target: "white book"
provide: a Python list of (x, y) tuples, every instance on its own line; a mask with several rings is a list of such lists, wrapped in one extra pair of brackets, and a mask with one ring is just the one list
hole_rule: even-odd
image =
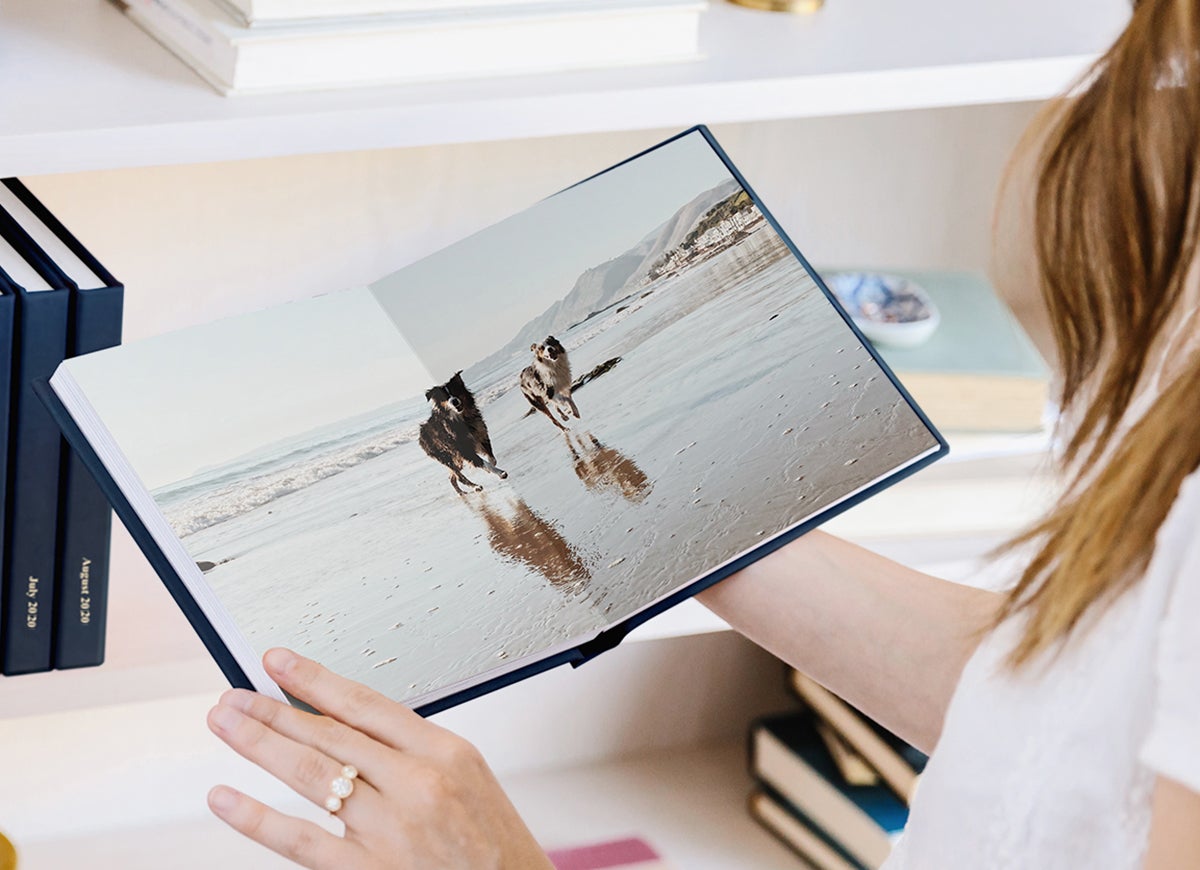
[(558, 8), (553, 11), (495, 10), (485, 16), (415, 14), (374, 21), (343, 19), (335, 23), (307, 22), (268, 28), (245, 28), (213, 0), (132, 0), (126, 13), (220, 91), (226, 94), (316, 89), (515, 74), (526, 74), (697, 59), (700, 14), (705, 0), (670, 0), (649, 5), (638, 0), (619, 0)]
[[(266, 27), (292, 24), (304, 21), (334, 21), (357, 17), (379, 19), (389, 16), (417, 13), (448, 13), (484, 14), (500, 9), (526, 8), (547, 11), (566, 7), (602, 6), (609, 0), (218, 0), (240, 24), (251, 27)], [(640, 0), (645, 6), (664, 5), (664, 0)], [(674, 0), (665, 0), (668, 6)]]
[[(17, 222), (59, 269), (68, 278), (81, 290), (87, 290), (108, 287), (108, 282), (101, 278), (48, 226), (6, 185), (0, 183), (0, 206)], [(23, 284), (27, 290), (36, 289)]]
[(29, 292), (42, 291), (47, 291), (52, 289), (47, 280), (7, 240), (0, 236), (0, 269), (14, 282)]

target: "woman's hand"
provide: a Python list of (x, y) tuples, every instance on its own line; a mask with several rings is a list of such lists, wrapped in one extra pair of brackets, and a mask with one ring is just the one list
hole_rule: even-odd
[(355, 767), (354, 789), (337, 814), (346, 827), (342, 838), (311, 822), (287, 816), (226, 786), (216, 786), (208, 796), (211, 811), (239, 832), (305, 867), (374, 870), (385, 868), (551, 868), (550, 863), (473, 745), (366, 687), (336, 675), (312, 661), (286, 650), (273, 648), (263, 658), (267, 673), (293, 696), (328, 714), (323, 718), (246, 690), (228, 690), (209, 714), (208, 727), (238, 753), (266, 770), (321, 807), (345, 764)]

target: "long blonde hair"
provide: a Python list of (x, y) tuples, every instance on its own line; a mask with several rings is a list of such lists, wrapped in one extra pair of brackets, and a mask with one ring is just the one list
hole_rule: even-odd
[(1034, 543), (1039, 549), (1001, 609), (995, 624), (1019, 613), (1027, 617), (1022, 636), (1010, 654), (1010, 663), (1017, 668), (1068, 637), (1088, 612), (1107, 605), (1142, 576), (1153, 553), (1157, 533), (1185, 477), (1200, 465), (1200, 353), (1178, 362), (1177, 372), (1144, 415), (1121, 435), (1120, 426), (1136, 393), (1147, 385), (1153, 347), (1161, 347), (1180, 316), (1186, 276), (1196, 257), (1200, 221), (1200, 5), (1196, 0), (1140, 0), (1125, 31), (1063, 104), (1040, 154), (1035, 224), (1041, 293), (1049, 314), (1062, 375), (1060, 405), (1080, 420), (1065, 446), (1064, 464), (1073, 473), (1062, 497), (1048, 515), (1011, 544)]

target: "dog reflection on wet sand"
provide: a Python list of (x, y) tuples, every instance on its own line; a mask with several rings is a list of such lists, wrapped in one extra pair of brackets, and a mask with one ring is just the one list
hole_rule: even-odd
[(485, 495), (481, 494), (466, 499), (472, 510), (483, 519), (486, 525), (489, 545), (499, 556), (525, 565), (543, 576), (555, 587), (573, 587), (590, 578), (590, 570), (571, 545), (552, 524), (541, 517), (521, 499), (509, 498), (495, 504)]
[(652, 482), (634, 461), (615, 449), (604, 445), (590, 431), (573, 436), (568, 432), (567, 443), (573, 458), (573, 470), (588, 489), (597, 491), (616, 490), (630, 502), (641, 503), (652, 489)]

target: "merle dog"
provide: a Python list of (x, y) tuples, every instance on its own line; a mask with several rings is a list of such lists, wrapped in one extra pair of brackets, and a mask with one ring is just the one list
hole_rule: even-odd
[(567, 430), (551, 412), (552, 407), (565, 422), (569, 417), (566, 408), (578, 419), (581, 415), (571, 395), (572, 382), (570, 366), (565, 347), (551, 334), (542, 344), (532, 344), (530, 348), (535, 356), (534, 362), (524, 369), (519, 377), (522, 392), (533, 408), (545, 414), (560, 430)]
[(419, 443), (426, 454), (447, 467), (451, 485), (461, 496), (464, 492), (459, 484), (464, 484), (477, 492), (483, 487), (471, 481), (463, 473), (463, 468), (468, 464), (491, 471), (503, 479), (508, 473), (496, 466), (490, 454), (485, 458), (464, 412), (465, 403), (444, 384), (428, 389), (425, 395), (432, 405), (431, 416), (419, 426)]

